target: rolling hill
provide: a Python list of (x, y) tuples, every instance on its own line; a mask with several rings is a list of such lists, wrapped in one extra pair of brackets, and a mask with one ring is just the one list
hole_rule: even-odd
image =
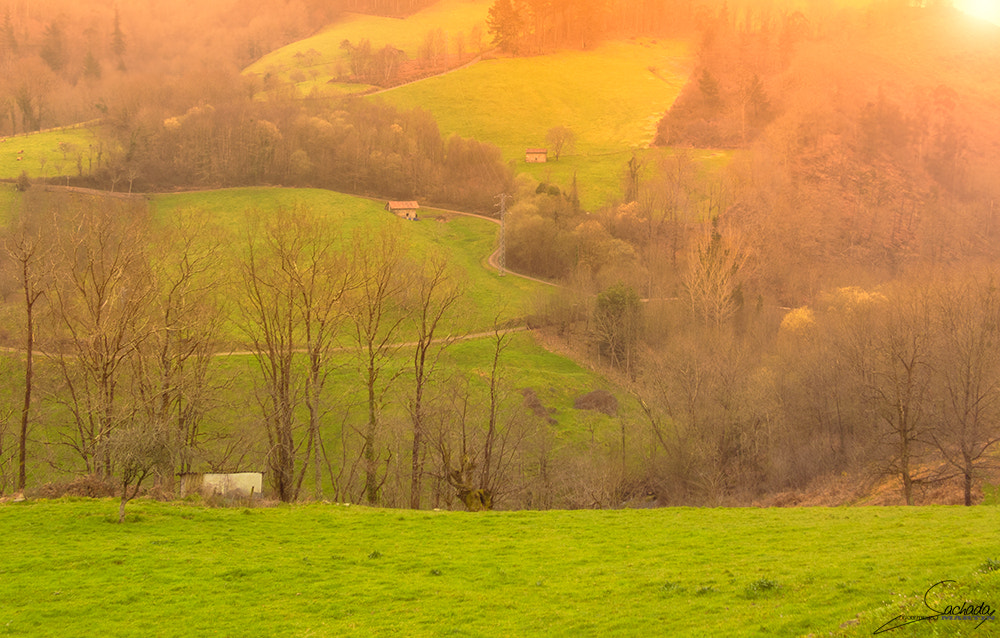
[[(462, 40), (462, 49), (469, 53), (480, 53), (485, 43), (485, 21), (490, 2), (486, 0), (442, 0), (404, 19), (360, 14), (350, 14), (312, 36), (281, 48), (266, 55), (245, 69), (243, 73), (272, 78), (281, 82), (292, 82), (303, 95), (316, 91), (320, 95), (334, 95), (369, 90), (373, 87), (334, 82), (338, 76), (349, 72), (349, 54), (341, 45), (346, 41), (356, 44), (367, 38), (375, 51), (389, 45), (401, 50), (411, 59), (417, 58), (419, 49), (430, 32), (440, 29), (446, 37), (445, 47), (455, 55), (458, 47), (457, 40)], [(477, 31), (479, 35), (478, 42), (473, 41)]]

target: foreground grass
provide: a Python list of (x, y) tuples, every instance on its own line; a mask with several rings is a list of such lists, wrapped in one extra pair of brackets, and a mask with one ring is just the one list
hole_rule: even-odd
[[(4, 538), (0, 568), (0, 635), (63, 636), (329, 635), (586, 636), (609, 635), (734, 636), (828, 634), (860, 614), (862, 623), (883, 618), (898, 598), (920, 596), (932, 583), (951, 577), (970, 594), (995, 606), (1000, 600), (1000, 572), (980, 573), (979, 566), (1000, 552), (995, 508), (677, 509), (633, 511), (518, 512), (485, 514), (398, 511), (322, 505), (252, 509), (205, 509), (192, 505), (135, 502), (126, 525), (111, 524), (115, 501), (40, 502), (0, 507), (0, 533)], [(975, 632), (970, 622), (942, 621), (902, 629), (906, 636), (937, 630), (949, 635), (993, 635), (995, 621)]]

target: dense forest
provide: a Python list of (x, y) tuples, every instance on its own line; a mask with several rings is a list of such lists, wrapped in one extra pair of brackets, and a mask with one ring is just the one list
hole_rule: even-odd
[[(438, 392), (426, 407), (434, 426), (384, 430), (372, 419), (343, 443), (340, 469), (322, 456), (315, 424), (291, 423), (277, 368), (261, 369), (262, 419), (272, 450), (298, 452), (268, 457), (276, 492), (284, 499), (298, 498), (307, 468), (343, 499), (398, 506), (461, 501), (471, 507), (607, 507), (643, 499), (664, 504), (797, 503), (833, 477), (850, 477), (849, 501), (870, 485), (891, 479), (905, 503), (923, 502), (932, 489), (952, 484), (968, 505), (992, 472), (1000, 428), (1000, 311), (996, 201), (1000, 195), (996, 70), (1000, 57), (996, 27), (974, 26), (946, 3), (874, 2), (867, 6), (667, 2), (572, 3), (495, 0), (486, 23), (499, 55), (536, 55), (566, 47), (588, 49), (602, 38), (683, 35), (696, 41), (696, 69), (659, 126), (654, 149), (638, 149), (621, 168), (621, 197), (598, 210), (582, 210), (572, 184), (544, 184), (514, 171), (486, 141), (442, 136), (430, 113), (398, 111), (371, 99), (304, 100), (276, 91), (260, 100), (255, 79), (239, 76), (241, 66), (343, 10), (369, 10), (396, 15), (418, 8), (404, 3), (289, 3), (277, 19), (263, 20), (276, 5), (261, 2), (256, 13), (236, 1), (184, 11), (166, 2), (99, 12), (79, 21), (70, 2), (44, 14), (27, 3), (7, 3), (3, 28), (3, 127), (12, 133), (98, 118), (102, 143), (74, 150), (77, 170), (67, 183), (126, 192), (248, 185), (314, 186), (491, 212), (497, 192), (512, 194), (506, 229), (508, 267), (558, 283), (558, 293), (537, 303), (528, 322), (549, 345), (599, 369), (621, 389), (620, 432), (592, 436), (591, 446), (557, 444), (533, 400), (496, 402), (504, 341), (497, 330), (490, 374), (473, 391)], [(90, 370), (77, 330), (98, 318), (75, 314), (95, 307), (85, 288), (49, 283), (47, 340), (80, 349), (79, 357), (61, 359), (60, 400), (78, 425), (67, 441), (87, 470), (111, 472), (111, 452), (98, 444), (124, 419), (146, 409), (145, 422), (194, 418), (162, 408), (176, 401), (163, 384), (174, 364), (144, 304), (119, 339), (143, 337), (127, 361), (105, 351)], [(261, 219), (259, 247), (248, 232), (242, 262), (227, 269), (240, 274), (244, 303), (232, 317), (263, 353), (271, 339), (263, 290), (298, 287), (276, 263), (305, 259), (326, 240), (301, 241)], [(148, 229), (117, 229), (88, 203), (63, 203), (92, 247), (61, 237), (51, 282), (72, 283), (74, 268), (126, 236), (142, 237), (121, 303), (162, 298), (171, 281), (154, 281), (156, 244)], [(396, 256), (391, 237), (341, 258), (340, 269), (353, 275), (352, 293), (327, 304), (362, 334), (357, 297)], [(194, 25), (235, 24), (226, 38), (200, 42), (195, 28), (157, 57), (140, 49), (171, 37), (182, 16)], [(7, 298), (32, 300), (31, 278), (14, 250)], [(127, 389), (95, 385), (101, 366), (142, 370)], [(28, 180), (20, 237), (28, 237), (39, 204)], [(732, 155), (724, 167), (709, 169), (692, 158), (701, 147)], [(296, 340), (262, 357), (275, 365), (302, 344)], [(376, 455), (378, 437), (394, 437), (396, 455)], [(304, 372), (298, 396), (304, 402), (319, 378)], [(188, 342), (204, 355), (215, 336)], [(306, 213), (295, 229), (315, 229)], [(199, 448), (197, 436), (178, 449)]]
[[(870, 11), (839, 14), (836, 38), (814, 14), (790, 13), (741, 19), (721, 10), (702, 30), (698, 65), (681, 96), (661, 121), (658, 142), (674, 149), (652, 161), (634, 156), (622, 170), (622, 203), (587, 214), (568, 198), (527, 190), (511, 214), (512, 266), (567, 282), (571, 291), (541, 311), (540, 323), (553, 325), (560, 343), (619, 371), (619, 380), (641, 402), (658, 451), (643, 480), (662, 502), (738, 502), (815, 485), (846, 471), (856, 498), (871, 484), (894, 477), (907, 504), (961, 476), (965, 502), (971, 502), (972, 484), (994, 470), (993, 449), (1000, 437), (1000, 370), (994, 356), (1000, 310), (996, 304), (998, 144), (992, 70), (1000, 60), (995, 28), (977, 27), (945, 5), (922, 8), (886, 3)], [(724, 171), (706, 175), (683, 146), (737, 148), (732, 164)], [(955, 59), (966, 65), (961, 76), (947, 72)]]

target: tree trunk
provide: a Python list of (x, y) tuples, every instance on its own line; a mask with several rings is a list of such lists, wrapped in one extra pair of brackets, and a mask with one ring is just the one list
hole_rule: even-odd
[(30, 409), (33, 378), (33, 319), (32, 304), (29, 299), (27, 307), (27, 331), (25, 377), (25, 385), (21, 416), (19, 439), (19, 459), (18, 482), (18, 491), (24, 491), (26, 484), (26, 445), (28, 424)]
[(972, 490), (973, 468), (972, 460), (967, 453), (964, 459), (963, 477), (964, 491), (964, 506), (972, 506)]
[(367, 503), (375, 505), (378, 501), (377, 468), (375, 449), (375, 439), (377, 428), (375, 385), (376, 380), (374, 370), (370, 366), (368, 380), (368, 422), (364, 436), (363, 447), (363, 456), (365, 463), (365, 492)]
[(420, 509), (422, 482), (422, 470), (421, 455), (422, 439), (419, 422), (415, 420), (412, 448), (410, 509)]

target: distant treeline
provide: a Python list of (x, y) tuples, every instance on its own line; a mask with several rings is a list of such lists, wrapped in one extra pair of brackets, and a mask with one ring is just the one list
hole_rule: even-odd
[(161, 121), (119, 113), (101, 132), (105, 140), (98, 155), (91, 149), (72, 149), (78, 160), (79, 173), (68, 182), (118, 191), (144, 191), (260, 185), (277, 185), (318, 187), (353, 193), (422, 200), (484, 211), (493, 209), (495, 195), (504, 190), (513, 178), (497, 147), (457, 136), (443, 138), (433, 118), (423, 110), (398, 111), (394, 107), (364, 99), (351, 99), (320, 105), (289, 101), (254, 102), (246, 98), (193, 107), (182, 115)]
[(610, 2), (594, 0), (495, 0), (489, 11), (487, 23), (494, 42), (502, 51), (514, 54), (535, 54), (563, 47), (592, 47), (602, 40), (611, 37), (650, 35), (678, 35), (692, 32), (700, 15), (708, 11), (703, 7), (695, 8), (690, 0), (617, 0)]

